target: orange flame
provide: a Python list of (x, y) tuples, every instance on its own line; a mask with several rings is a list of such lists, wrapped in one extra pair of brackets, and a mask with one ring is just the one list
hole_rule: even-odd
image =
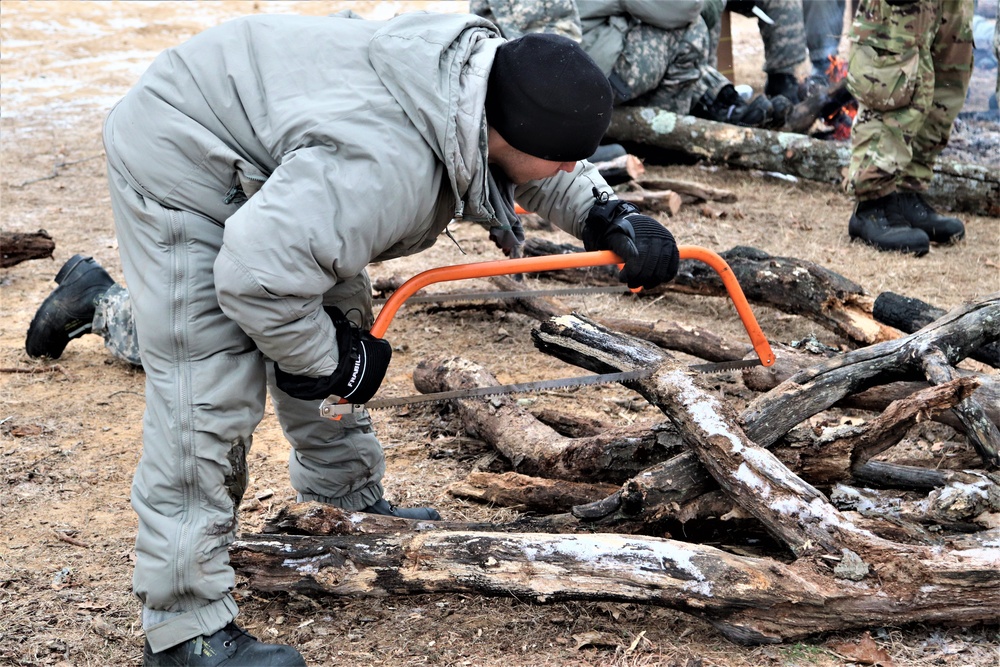
[(832, 55), (828, 57), (829, 65), (826, 71), (826, 74), (830, 83), (837, 83), (846, 77), (847, 73), (847, 60), (835, 55)]

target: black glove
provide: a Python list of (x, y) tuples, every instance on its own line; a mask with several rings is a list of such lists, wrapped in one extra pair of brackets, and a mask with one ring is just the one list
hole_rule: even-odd
[(669, 231), (653, 218), (639, 213), (637, 208), (629, 203), (618, 200), (611, 200), (595, 191), (598, 200), (589, 213), (583, 232), (583, 240), (586, 251), (611, 250), (624, 260), (624, 267), (618, 277), (632, 289), (640, 287), (650, 289), (674, 278), (678, 271), (679, 255), (675, 240)]
[(279, 389), (293, 397), (304, 400), (320, 400), (334, 394), (353, 403), (365, 403), (374, 396), (385, 376), (391, 357), (392, 349), (390, 344), (353, 325), (339, 309), (331, 307), (326, 310), (335, 324), (340, 360), (333, 374), (323, 377), (300, 376), (287, 373), (275, 364), (276, 383)]

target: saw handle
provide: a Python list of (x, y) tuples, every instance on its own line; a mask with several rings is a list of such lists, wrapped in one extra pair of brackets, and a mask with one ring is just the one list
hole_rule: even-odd
[[(588, 252), (509, 259), (447, 266), (431, 269), (420, 273), (405, 282), (389, 297), (376, 318), (371, 330), (373, 336), (382, 338), (396, 312), (407, 299), (421, 289), (434, 283), (505, 275), (618, 264), (622, 263), (621, 257), (610, 251), (594, 251)], [(707, 264), (716, 271), (723, 283), (749, 336), (755, 351), (763, 366), (769, 367), (775, 363), (775, 357), (749, 306), (741, 287), (731, 269), (722, 257), (710, 250), (699, 246), (682, 246), (678, 248), (680, 259), (694, 259)]]

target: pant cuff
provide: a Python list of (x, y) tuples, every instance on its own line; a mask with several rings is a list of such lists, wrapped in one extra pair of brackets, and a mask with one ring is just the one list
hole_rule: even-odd
[(238, 607), (234, 599), (228, 596), (212, 602), (207, 605), (182, 613), (170, 619), (145, 630), (146, 639), (154, 653), (158, 653), (198, 636), (213, 634), (235, 619), (238, 613)]
[(333, 497), (310, 493), (297, 493), (298, 502), (315, 501), (332, 505), (348, 511), (360, 511), (370, 506), (382, 498), (384, 494), (384, 490), (380, 481), (343, 496)]

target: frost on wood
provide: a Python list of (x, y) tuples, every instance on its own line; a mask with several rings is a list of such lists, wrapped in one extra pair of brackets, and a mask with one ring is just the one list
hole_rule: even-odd
[[(289, 507), (280, 527), (300, 534), (305, 526), (324, 527), (323, 534), (278, 537), (274, 534), (244, 537), (231, 551), (233, 563), (257, 588), (341, 595), (396, 595), (435, 592), (457, 592), (528, 597), (543, 603), (571, 599), (644, 602), (678, 609), (706, 618), (733, 641), (747, 643), (786, 641), (821, 632), (909, 622), (991, 622), (1000, 616), (1000, 542), (992, 531), (1000, 492), (986, 452), (982, 470), (937, 472), (940, 486), (922, 500), (904, 506), (875, 491), (851, 487), (855, 470), (879, 470), (886, 480), (906, 467), (876, 466), (866, 458), (878, 450), (864, 435), (865, 427), (891, 433), (894, 420), (912, 419), (919, 409), (894, 409), (842, 435), (797, 426), (852, 394), (885, 383), (918, 379), (930, 364), (944, 384), (914, 394), (944, 411), (969, 399), (980, 382), (945, 372), (981, 346), (1000, 337), (999, 294), (959, 308), (912, 335), (858, 349), (796, 372), (739, 412), (700, 382), (665, 350), (577, 315), (559, 314), (543, 321), (532, 334), (536, 348), (595, 373), (655, 367), (650, 377), (628, 385), (665, 415), (671, 428), (636, 436), (620, 431), (569, 439), (541, 423), (513, 399), (455, 401), (458, 420), (504, 454), (520, 474), (572, 481), (600, 481), (602, 472), (615, 475), (621, 486), (606, 498), (561, 514), (522, 517), (509, 524), (470, 525), (453, 522), (414, 522), (386, 517), (345, 518), (334, 508), (315, 504), (301, 511)], [(642, 534), (691, 517), (724, 516), (733, 521), (756, 522), (778, 543), (774, 551), (751, 557), (712, 547)], [(497, 382), (487, 370), (460, 358), (422, 361), (413, 376), (420, 391), (439, 391)], [(838, 454), (844, 471), (831, 503), (829, 478), (811, 484), (809, 466), (793, 471), (788, 452), (803, 447), (848, 447)], [(646, 457), (646, 467), (625, 464)], [(852, 458), (852, 446), (866, 453)]]

